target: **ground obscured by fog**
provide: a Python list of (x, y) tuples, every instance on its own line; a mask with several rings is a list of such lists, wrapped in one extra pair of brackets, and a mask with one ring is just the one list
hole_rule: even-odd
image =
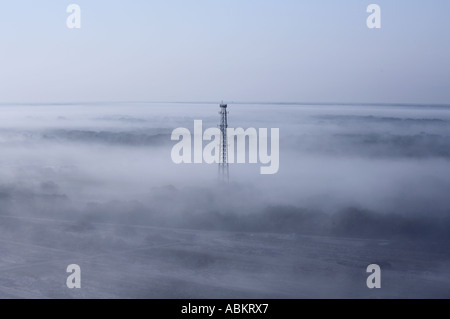
[[(193, 120), (203, 120), (203, 128), (216, 127), (219, 121), (218, 105), (124, 103), (120, 104), (42, 105), (1, 105), (2, 123), (0, 130), (0, 234), (0, 296), (45, 297), (342, 297), (450, 297), (450, 254), (447, 250), (450, 234), (450, 108), (433, 106), (303, 105), (229, 105), (229, 123), (231, 127), (280, 128), (280, 169), (277, 175), (259, 175), (260, 164), (234, 164), (230, 166), (230, 184), (224, 185), (217, 180), (217, 165), (195, 164), (174, 164), (171, 159), (171, 131), (179, 126), (193, 130)], [(365, 288), (365, 266), (378, 262), (386, 271), (385, 287), (378, 293)], [(87, 277), (80, 292), (65, 289), (65, 266), (78, 260)], [(121, 275), (126, 284), (120, 284)]]

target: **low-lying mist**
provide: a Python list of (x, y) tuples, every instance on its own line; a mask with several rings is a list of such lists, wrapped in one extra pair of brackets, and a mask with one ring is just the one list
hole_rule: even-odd
[[(86, 230), (96, 222), (241, 232), (289, 233), (368, 238), (404, 238), (422, 240), (450, 240), (450, 214), (450, 109), (444, 107), (368, 106), (333, 106), (229, 105), (229, 127), (280, 128), (280, 169), (277, 175), (259, 175), (260, 164), (230, 164), (230, 184), (220, 183), (217, 177), (218, 165), (196, 164), (173, 164), (170, 155), (174, 143), (170, 138), (172, 130), (180, 126), (192, 130), (194, 119), (203, 120), (204, 128), (218, 126), (218, 105), (165, 104), (124, 104), (106, 105), (1, 105), (4, 124), (0, 130), (0, 213), (5, 216), (43, 218), (77, 221)], [(8, 222), (0, 226), (7, 231)]]

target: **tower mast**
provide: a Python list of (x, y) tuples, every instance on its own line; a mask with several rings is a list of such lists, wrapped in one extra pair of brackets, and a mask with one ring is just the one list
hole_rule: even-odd
[(227, 108), (227, 104), (222, 103), (220, 106), (220, 111), (219, 113), (221, 117), (219, 126), (221, 134), (220, 144), (219, 167), (219, 179), (223, 182), (229, 182), (229, 177), (228, 154), (227, 127), (228, 129), (227, 116), (228, 113)]

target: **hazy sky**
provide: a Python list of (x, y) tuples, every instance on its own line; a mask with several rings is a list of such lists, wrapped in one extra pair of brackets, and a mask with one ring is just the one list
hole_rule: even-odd
[[(164, 0), (157, 1), (77, 0), (65, 1), (43, 0), (2, 1), (0, 15), (0, 102), (141, 101), (277, 101), (450, 103), (450, 2), (446, 0), (420, 1), (308, 0)], [(66, 28), (66, 6), (72, 3), (80, 4), (82, 11), (82, 29), (74, 30)], [(382, 11), (382, 29), (368, 29), (366, 7), (372, 3), (380, 4)]]

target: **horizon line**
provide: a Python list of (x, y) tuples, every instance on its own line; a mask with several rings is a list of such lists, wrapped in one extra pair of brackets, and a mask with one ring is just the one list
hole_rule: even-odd
[(311, 105), (324, 106), (358, 106), (356, 105), (365, 106), (415, 106), (446, 107), (450, 107), (450, 103), (430, 103), (426, 102), (420, 103), (394, 102), (323, 102), (318, 101), (314, 102), (296, 101), (227, 101), (223, 100), (211, 101), (153, 101), (138, 100), (108, 101), (99, 101), (80, 101), (64, 102), (60, 101), (46, 102), (0, 102), (0, 106), (13, 105), (34, 105), (38, 106), (49, 105), (75, 105), (98, 104), (122, 104), (126, 103), (135, 104), (145, 104), (143, 103), (152, 104), (209, 104), (214, 105), (223, 103), (233, 105), (266, 105), (305, 106)]

